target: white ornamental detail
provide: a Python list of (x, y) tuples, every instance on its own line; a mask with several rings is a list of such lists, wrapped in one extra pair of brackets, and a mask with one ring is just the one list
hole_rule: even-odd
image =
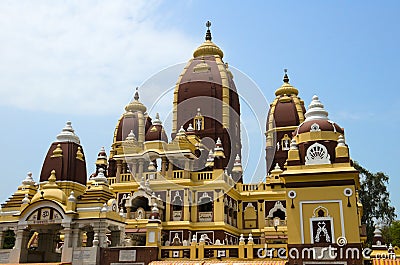
[(327, 149), (324, 145), (317, 143), (313, 143), (307, 150), (305, 160), (305, 164), (308, 165), (328, 164), (332, 163), (331, 162), (330, 160), (330, 156), (328, 153)]
[(318, 226), (316, 234), (314, 241), (316, 242), (320, 242), (320, 237), (323, 236), (325, 237), (325, 241), (328, 243), (332, 241), (331, 240), (327, 229), (326, 226), (325, 222), (318, 222), (317, 226)]

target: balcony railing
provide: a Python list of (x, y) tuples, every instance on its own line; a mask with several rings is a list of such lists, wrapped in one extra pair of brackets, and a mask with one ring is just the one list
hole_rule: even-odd
[(116, 177), (109, 177), (107, 178), (108, 180), (108, 184), (111, 185), (115, 183), (116, 183)]
[(207, 172), (198, 172), (192, 173), (193, 178), (191, 179), (200, 181), (207, 180), (212, 180), (213, 178), (213, 172), (211, 171)]
[(266, 190), (266, 186), (265, 183), (253, 184), (245, 184), (239, 183), (238, 182), (237, 187), (240, 192), (245, 191), (264, 191)]
[(173, 171), (173, 178), (176, 179), (182, 179), (183, 177), (183, 175), (184, 171), (182, 170), (175, 170), (177, 171)]
[(121, 182), (130, 182), (132, 179), (132, 174), (130, 173), (123, 173), (125, 174), (120, 174), (120, 178)]

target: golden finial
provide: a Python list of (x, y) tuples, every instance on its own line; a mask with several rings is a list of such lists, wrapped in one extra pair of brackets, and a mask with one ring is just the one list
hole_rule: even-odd
[(48, 179), (49, 183), (55, 183), (56, 179), (56, 171), (53, 169), (51, 172), (51, 174), (49, 178)]
[(285, 72), (283, 82), (285, 83), (289, 83), (289, 78), (287, 74), (287, 71), (289, 70), (285, 69), (284, 70), (284, 74)]
[(205, 40), (209, 40), (210, 41), (212, 40), (211, 33), (210, 29), (211, 23), (212, 22), (208, 21), (206, 23), (207, 30)]
[(136, 91), (134, 97), (134, 98), (137, 102), (139, 99), (138, 87), (136, 87)]
[(78, 147), (78, 149), (76, 153), (76, 159), (83, 161), (84, 161), (83, 156), (83, 154), (81, 150), (81, 147)]
[(51, 156), (52, 158), (57, 157), (62, 157), (63, 152), (61, 148), (61, 144), (57, 144), (57, 146), (55, 150), (53, 151), (53, 155)]

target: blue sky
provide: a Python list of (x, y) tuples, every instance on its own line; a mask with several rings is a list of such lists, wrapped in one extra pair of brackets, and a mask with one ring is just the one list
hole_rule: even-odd
[[(291, 82), (299, 91), (307, 106), (316, 93), (329, 113), (329, 117), (345, 128), (346, 140), (349, 145), (352, 158), (371, 171), (383, 171), (389, 175), (392, 205), (400, 209), (399, 170), (396, 164), (397, 143), (396, 132), (400, 130), (400, 111), (396, 76), (400, 70), (398, 1), (254, 1), (250, 2), (236, 1), (144, 1), (34, 1), (1, 1), (0, 6), (0, 122), (2, 130), (0, 141), (1, 150), (0, 159), (2, 183), (0, 201), (7, 200), (30, 170), (37, 181), (46, 151), (67, 120), (71, 120), (82, 142), (88, 163), (88, 171), (92, 173), (98, 149), (103, 146), (109, 151), (116, 122), (131, 98), (135, 87), (145, 83), (148, 78), (162, 69), (187, 61), (196, 47), (203, 42), (206, 20), (212, 21), (213, 41), (223, 49), (225, 61), (245, 74), (260, 88), (268, 102), (273, 101), (275, 89), (282, 84), (283, 68), (288, 68)], [(141, 99), (146, 105), (151, 106), (150, 96), (154, 91), (141, 92)], [(238, 87), (239, 93), (246, 94), (246, 87)], [(171, 84), (166, 84), (164, 89), (169, 89)], [(265, 103), (265, 115), (269, 109)]]

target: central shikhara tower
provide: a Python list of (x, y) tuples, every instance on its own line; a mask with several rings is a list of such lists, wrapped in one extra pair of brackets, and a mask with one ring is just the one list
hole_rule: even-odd
[(108, 156), (105, 149), (101, 148), (95, 163), (96, 169), (89, 177), (86, 172), (86, 159), (79, 138), (69, 122), (51, 145), (44, 161), (38, 184), (30, 173), (18, 189), (2, 206), (0, 217), (0, 247), (4, 247), (0, 256), (11, 262), (71, 262), (75, 264), (88, 264), (90, 258), (95, 265), (123, 261), (148, 263), (152, 261), (223, 259), (249, 263), (254, 260), (268, 259), (277, 263), (306, 264), (320, 257), (322, 264), (361, 264), (361, 258), (344, 256), (332, 259), (321, 252), (324, 247), (331, 246), (360, 253), (364, 237), (361, 221), (362, 206), (358, 199), (359, 178), (350, 158), (343, 128), (328, 118), (328, 113), (318, 97), (314, 96), (307, 110), (298, 90), (290, 84), (286, 70), (282, 86), (275, 91), (275, 98), (270, 106), (266, 123), (266, 154), (267, 166), (265, 182), (244, 184), (241, 153), (239, 89), (235, 86), (233, 74), (223, 59), (223, 52), (212, 40), (209, 22), (205, 41), (198, 47), (178, 78), (172, 100), (172, 132), (168, 137), (159, 114), (150, 117), (137, 89), (132, 101), (127, 104), (114, 130), (112, 146)]

